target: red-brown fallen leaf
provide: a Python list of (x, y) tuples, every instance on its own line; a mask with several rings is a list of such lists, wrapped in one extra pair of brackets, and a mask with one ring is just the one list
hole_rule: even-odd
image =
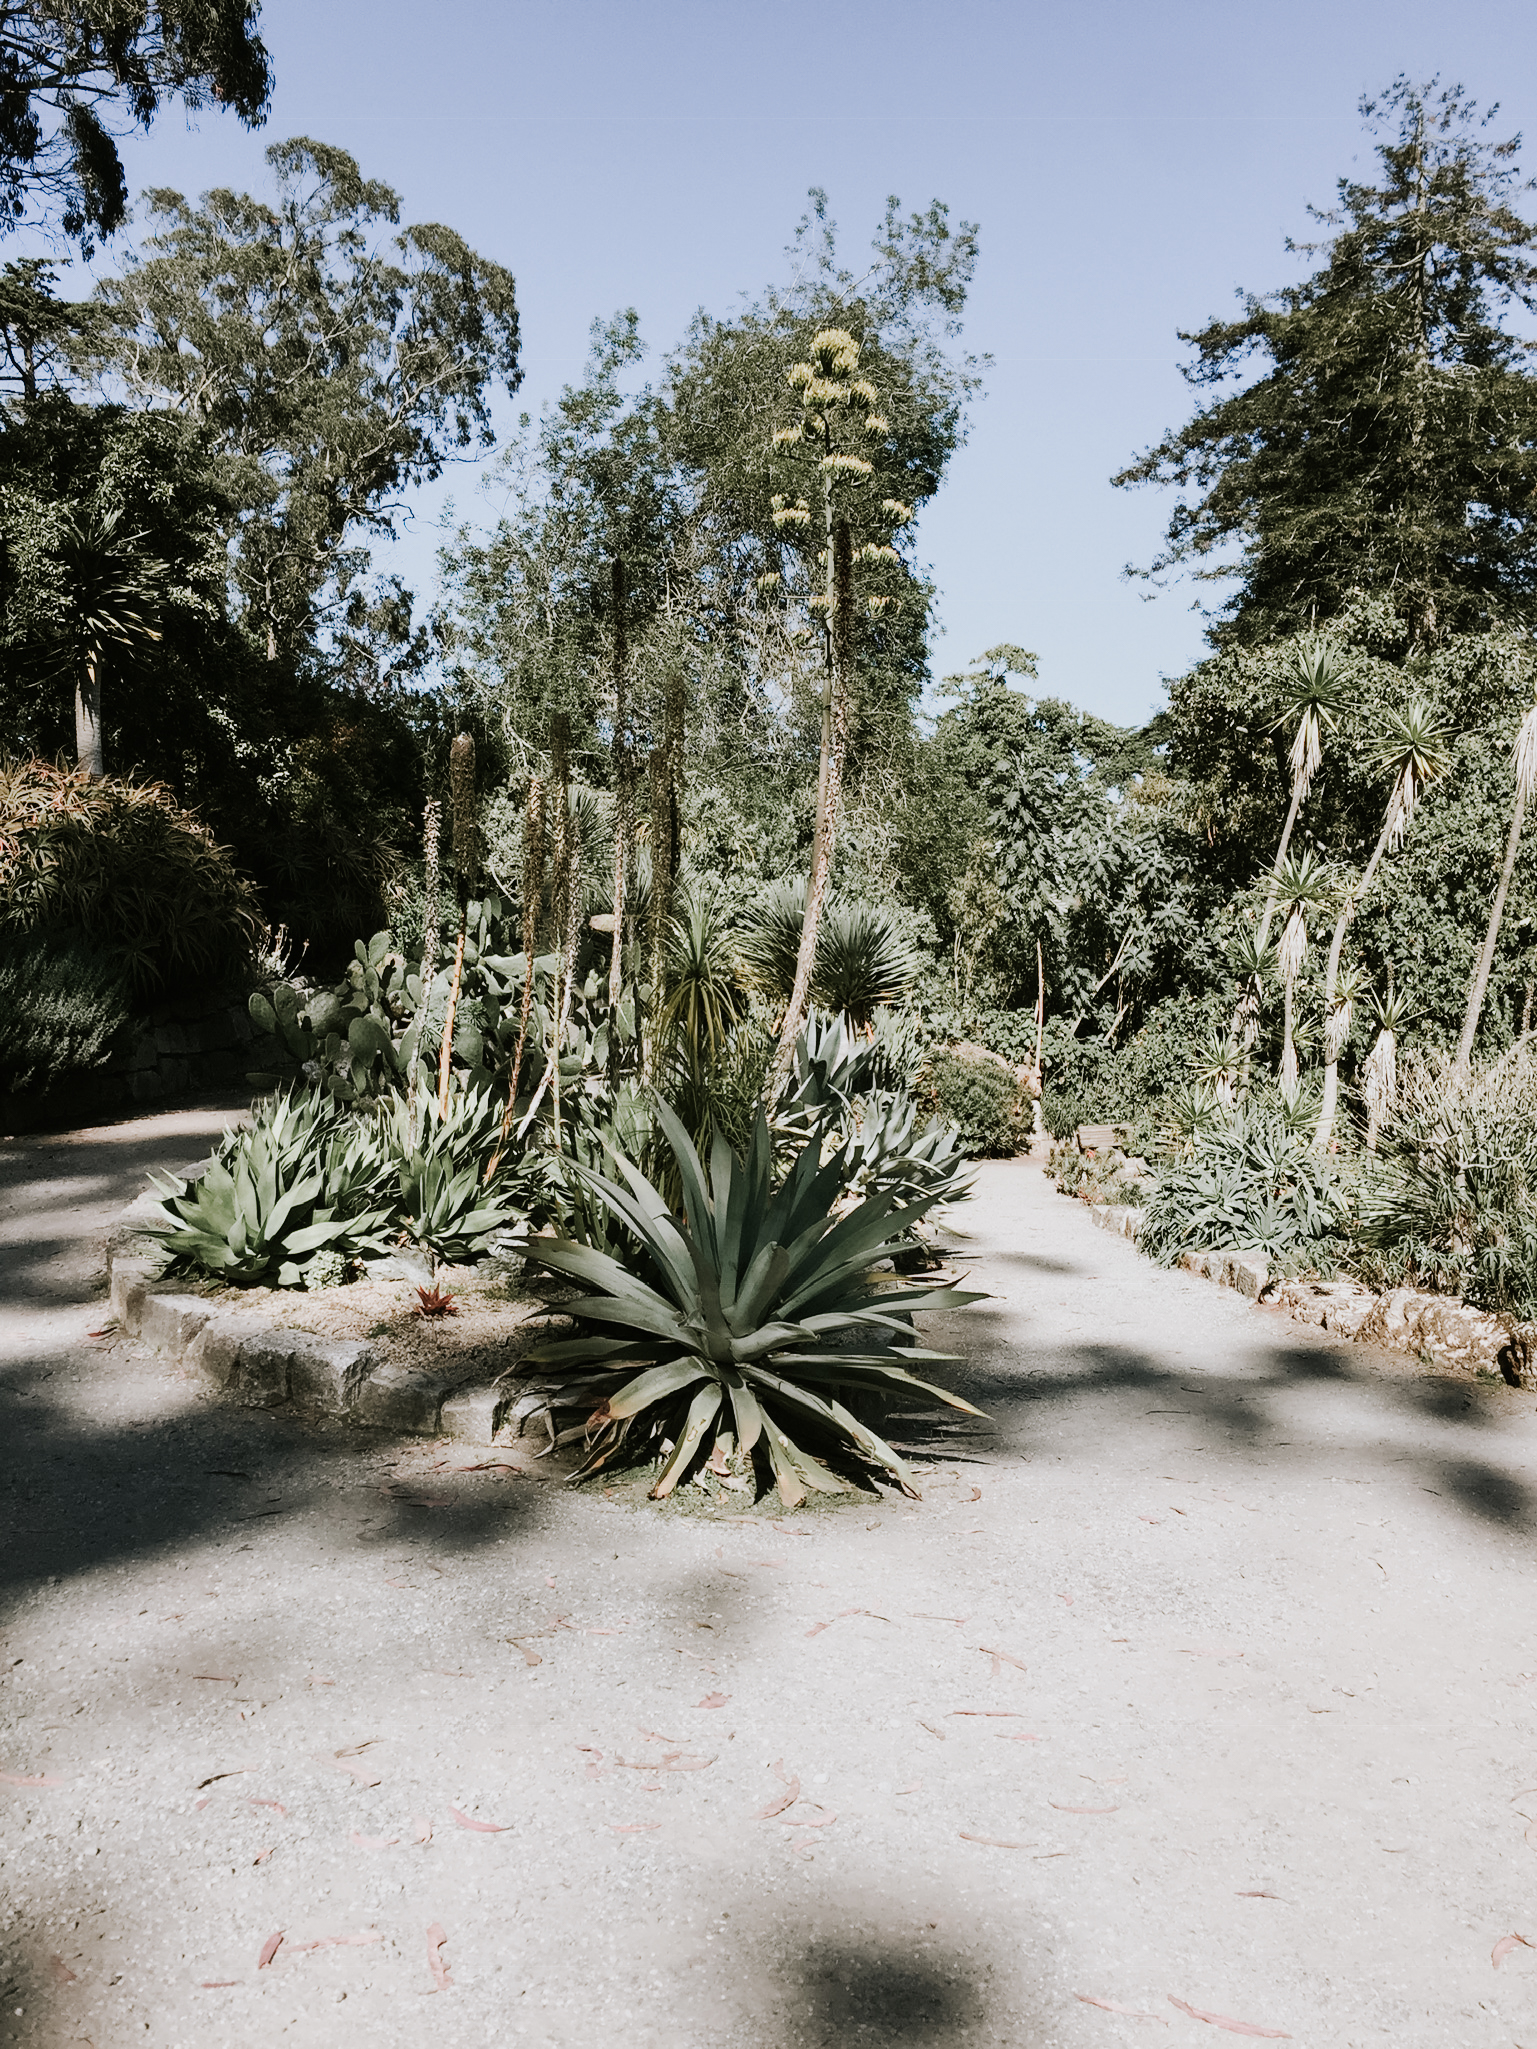
[(445, 1676), (457, 1679), (474, 1679), (474, 1674), (461, 1670), (452, 1670), (448, 1668), (431, 1668), (426, 1676)]
[(262, 1946), (257, 1962), (257, 1970), (268, 1967), (272, 1962), (284, 1940), (283, 1930), (277, 1930), (270, 1935)]
[(996, 1740), (1005, 1740), (1022, 1741), (1031, 1743), (1046, 1740), (1041, 1736), (1024, 1732), (995, 1732)]
[(1019, 1849), (1028, 1848), (1028, 1844), (989, 1837), (964, 1831), (959, 1832), (961, 1839), (986, 1846)]
[(454, 1468), (459, 1472), (476, 1472), (491, 1471), (516, 1475), (519, 1471), (518, 1467), (510, 1462), (497, 1460)]
[(915, 1619), (930, 1619), (953, 1624), (958, 1627), (963, 1625), (968, 1618), (957, 1618), (926, 1613), (919, 1611), (909, 1611)]
[(383, 1583), (399, 1590), (415, 1590), (409, 1583), (400, 1578), (387, 1577)]
[(61, 1956), (55, 1955), (49, 1958), (50, 1970), (56, 1985), (62, 1986), (77, 1981), (77, 1975), (70, 1969)]
[(1206, 1646), (1187, 1644), (1178, 1647), (1181, 1654), (1202, 1657), (1209, 1657), (1218, 1659), (1241, 1658), (1247, 1655), (1243, 1649), (1232, 1646)]
[(1228, 2032), (1254, 2038), (1291, 2040), (1291, 2036), (1284, 2031), (1262, 2027), (1256, 2024), (1198, 2009), (1172, 1995), (1168, 1995), (1171, 2004), (1189, 2016)]
[(201, 1811), (211, 1804), (210, 1798), (205, 1796), (195, 1802), (195, 1811)]
[(270, 1858), (274, 1853), (274, 1846), (270, 1846), (259, 1851), (252, 1861), (253, 1866), (259, 1866)]
[(381, 1851), (397, 1845), (399, 1838), (368, 1837), (353, 1829), (350, 1833), (350, 1840), (356, 1847), (370, 1851)]
[(359, 1786), (366, 1789), (378, 1786), (382, 1781), (368, 1766), (350, 1763), (340, 1758), (319, 1756), (315, 1760), (323, 1765), (352, 1777)]
[(781, 1769), (783, 1761), (779, 1760), (773, 1768), (786, 1786), (786, 1791), (773, 1800), (753, 1818), (758, 1819), (774, 1818), (796, 1803), (800, 1795), (801, 1783), (798, 1776), (786, 1779)]
[(1498, 1968), (1505, 1957), (1518, 1947), (1537, 1948), (1537, 1945), (1518, 1933), (1503, 1936), (1494, 1946), (1491, 1959), (1493, 1967)]
[(443, 1991), (452, 1988), (452, 1977), (442, 1959), (441, 1952), (448, 1939), (442, 1924), (435, 1922), (426, 1931), (429, 1968), (434, 1979), (434, 1991)]
[(431, 1842), (433, 1834), (432, 1824), (429, 1818), (423, 1816), (413, 1817), (412, 1832), (412, 1840), (418, 1844), (426, 1844)]
[(247, 1804), (257, 1807), (274, 1811), (281, 1817), (286, 1817), (286, 1807), (278, 1801), (248, 1797)]
[(660, 1829), (662, 1824), (655, 1822), (649, 1822), (640, 1824), (606, 1824), (612, 1831), (620, 1833), (629, 1833), (644, 1832)]
[(832, 1825), (838, 1818), (836, 1813), (821, 1812), (814, 1818), (797, 1814), (789, 1819), (784, 1825), (790, 1828), (818, 1828)]
[(977, 1646), (979, 1652), (990, 1657), (994, 1663), (993, 1677), (999, 1676), (999, 1668), (1002, 1663), (1010, 1664), (1024, 1673), (1028, 1671), (1027, 1667), (1011, 1654), (987, 1647)]
[(913, 1794), (922, 1790), (923, 1781), (919, 1779), (905, 1786), (894, 1789), (897, 1796)]
[(502, 1825), (492, 1824), (467, 1815), (451, 1804), (450, 1811), (456, 1823), (463, 1828), (477, 1832), (491, 1833), (508, 1832), (512, 1825)]
[(1118, 1812), (1118, 1807), (1090, 1807), (1066, 1805), (1049, 1800), (1048, 1804), (1058, 1811), (1081, 1815), (1100, 1815)]
[(1074, 1599), (1073, 1595), (1066, 1593), (1060, 1593), (1057, 1597), (1070, 1606), (1074, 1605)]
[(542, 1656), (520, 1639), (508, 1639), (514, 1646), (519, 1649), (529, 1667), (536, 1667), (542, 1664)]
[(237, 1985), (244, 1981), (201, 1981), (201, 1989), (227, 1989)]
[(1279, 1900), (1281, 1896), (1276, 1895), (1272, 1892), (1259, 1890), (1243, 1890), (1236, 1893), (1235, 1896), (1242, 1897), (1249, 1897)]
[(982, 1497), (982, 1490), (974, 1485), (967, 1501), (972, 1502), (979, 1501)]
[(1153, 2022), (1166, 2026), (1170, 2025), (1164, 2017), (1132, 2008), (1121, 2003), (1098, 1996), (1076, 1993), (1075, 1998), (1084, 2003), (1110, 2012)]
[(717, 1709), (727, 1704), (731, 1697), (718, 1693), (709, 1693), (696, 1706), (702, 1709)]
[(191, 1674), (193, 1681), (205, 1681), (213, 1683), (239, 1683), (239, 1675)]
[(636, 1725), (637, 1731), (645, 1740), (660, 1741), (666, 1743), (674, 1743), (679, 1740), (665, 1735), (660, 1732), (651, 1731)]
[(653, 1772), (672, 1771), (695, 1771), (707, 1769), (715, 1762), (715, 1758), (699, 1760), (687, 1758), (680, 1752), (666, 1754), (661, 1760), (626, 1761), (616, 1756), (613, 1761), (617, 1767)]
[(286, 1945), (294, 1954), (307, 1953), (333, 1947), (370, 1945), (385, 1940), (381, 1931), (371, 1930), (360, 1933), (326, 1936), (304, 1943)]
[(64, 1779), (44, 1774), (29, 1775), (6, 1772), (0, 1772), (0, 1782), (25, 1787), (57, 1787), (66, 1783)]
[(1138, 1518), (1146, 1523), (1157, 1525), (1161, 1523), (1161, 1518), (1156, 1517), (1144, 1514), (1140, 1514)]

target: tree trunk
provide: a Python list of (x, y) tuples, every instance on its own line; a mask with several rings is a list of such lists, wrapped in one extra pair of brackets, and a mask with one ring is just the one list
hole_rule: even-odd
[[(1325, 1031), (1327, 1036), (1329, 1017), (1335, 1005), (1339, 966), (1346, 933), (1369, 889), (1388, 844), (1395, 815), (1395, 797), (1390, 797), (1386, 821), (1358, 887), (1349, 893), (1336, 923), (1327, 964), (1325, 983)], [(1326, 1057), (1322, 1103), (1313, 1143), (1314, 1152), (1327, 1152), (1338, 1102), (1338, 1053), (1331, 1059)]]
[(824, 679), (817, 805), (812, 864), (794, 981), (768, 1083), (771, 1096), (787, 1074), (807, 1007), (814, 968), (820, 916), (829, 883), (839, 815), (843, 755), (846, 742), (852, 632), (852, 545), (848, 521), (829, 517), (827, 582), (828, 658)]
[(101, 711), (100, 675), (98, 658), (93, 654), (85, 660), (82, 678), (77, 682), (75, 708), (77, 767), (86, 773), (92, 781), (102, 781), (105, 775)]
[(1262, 950), (1267, 941), (1274, 914), (1279, 876), (1284, 863), (1302, 799), (1301, 783), (1294, 779), (1292, 794), (1281, 837), (1273, 863), (1270, 884), (1258, 934), (1258, 947)]
[(1457, 1053), (1457, 1065), (1465, 1070), (1469, 1065), (1489, 981), (1509, 886), (1519, 847), (1524, 818), (1525, 793), (1518, 785), (1504, 860), (1493, 902), (1485, 937), (1470, 987), (1466, 1011)]
[[(613, 931), (608, 990), (611, 1011), (617, 1009), (623, 984), (623, 940), (631, 809), (627, 684), (627, 650), (625, 634), (626, 577), (624, 561), (616, 556), (612, 562), (613, 674), (615, 701), (612, 755), (615, 799), (615, 837), (613, 891)], [(610, 1018), (610, 1042), (617, 1058), (617, 1029)]]

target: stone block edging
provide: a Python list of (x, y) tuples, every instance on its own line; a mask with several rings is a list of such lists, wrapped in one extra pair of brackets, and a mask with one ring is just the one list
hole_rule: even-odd
[(340, 1339), (273, 1322), (252, 1310), (218, 1307), (159, 1278), (163, 1258), (156, 1243), (142, 1233), (147, 1212), (159, 1211), (158, 1199), (146, 1193), (126, 1210), (107, 1257), (111, 1311), (125, 1331), (181, 1363), (210, 1390), (243, 1407), (270, 1409), (284, 1404), (396, 1433), (442, 1436), (473, 1445), (509, 1444), (523, 1435), (542, 1436), (544, 1403), (511, 1381), (512, 1370), (533, 1344), (575, 1329), (571, 1319), (551, 1312), (511, 1328), (506, 1342), (505, 1363), (496, 1378), (487, 1382), (483, 1365), (442, 1373), (401, 1365), (364, 1340)]
[[(1462, 1371), (1481, 1370), (1498, 1373), (1512, 1386), (1537, 1391), (1537, 1322), (1521, 1323), (1478, 1309), (1454, 1297), (1403, 1287), (1379, 1295), (1355, 1280), (1286, 1280), (1271, 1286), (1267, 1259), (1258, 1253), (1188, 1251), (1180, 1257), (1181, 1267), (1259, 1302), (1262, 1297), (1300, 1321), (1315, 1324), (1347, 1339), (1374, 1342), (1429, 1358), (1436, 1365)], [(1136, 1242), (1144, 1216), (1141, 1209), (1126, 1205), (1102, 1205), (1089, 1208), (1094, 1224)]]

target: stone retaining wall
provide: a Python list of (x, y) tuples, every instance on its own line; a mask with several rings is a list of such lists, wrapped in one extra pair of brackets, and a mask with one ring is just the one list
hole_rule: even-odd
[(129, 1026), (104, 1067), (69, 1077), (50, 1090), (15, 1094), (0, 1090), (0, 1135), (74, 1128), (119, 1113), (155, 1105), (194, 1090), (244, 1089), (254, 1030), (243, 996), (223, 993), (215, 997), (191, 999), (160, 1006)]

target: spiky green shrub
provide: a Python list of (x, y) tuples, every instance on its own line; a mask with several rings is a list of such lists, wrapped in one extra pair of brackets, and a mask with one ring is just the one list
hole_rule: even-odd
[(262, 926), (253, 891), (206, 826), (160, 785), (110, 777), (100, 782), (38, 761), (0, 762), (0, 924), (16, 932), (74, 931), (119, 962), (132, 990), (139, 995), (235, 979), (245, 971)]
[(100, 1067), (111, 1054), (112, 1042), (129, 1020), (129, 999), (120, 964), (76, 936), (49, 934), (26, 939), (0, 932), (0, 1090), (17, 1091), (46, 1088), (68, 1076)]
[(772, 1185), (773, 1147), (766, 1120), (759, 1117), (745, 1161), (718, 1138), (707, 1175), (681, 1121), (662, 1103), (656, 1118), (674, 1155), (682, 1185), (684, 1222), (675, 1222), (657, 1189), (621, 1154), (612, 1157), (622, 1183), (581, 1165), (573, 1167), (630, 1233), (634, 1248), (624, 1261), (564, 1236), (531, 1241), (527, 1249), (553, 1270), (594, 1290), (564, 1307), (589, 1330), (529, 1354), (531, 1369), (554, 1369), (565, 1398), (591, 1409), (591, 1449), (575, 1478), (587, 1477), (625, 1457), (661, 1456), (652, 1498), (666, 1497), (704, 1456), (752, 1456), (777, 1483), (786, 1508), (800, 1505), (808, 1491), (841, 1492), (845, 1483), (816, 1456), (813, 1447), (850, 1454), (918, 1494), (905, 1461), (848, 1403), (894, 1398), (979, 1413), (959, 1397), (910, 1371), (953, 1358), (908, 1345), (913, 1311), (956, 1306), (979, 1298), (950, 1287), (878, 1287), (868, 1271), (934, 1203), (924, 1196), (900, 1208), (889, 1191), (873, 1195), (836, 1222), (830, 1211), (850, 1171), (841, 1151), (824, 1165), (819, 1135), (802, 1148), (776, 1194)]
[[(819, 923), (810, 994), (814, 1003), (866, 1030), (879, 1008), (900, 1002), (918, 972), (919, 960), (902, 929), (901, 921), (885, 907), (834, 899), (824, 907)], [(787, 1001), (793, 988), (805, 911), (806, 883), (784, 880), (768, 887), (739, 940), (743, 968), (753, 985), (780, 1003)]]
[[(304, 1286), (316, 1256), (338, 1254), (348, 1260), (387, 1248), (391, 1221), (387, 1158), (370, 1130), (345, 1116), (336, 1101), (317, 1089), (266, 1098), (255, 1106), (250, 1125), (228, 1132), (201, 1177), (189, 1186), (164, 1174), (149, 1177), (162, 1199), (162, 1215), (146, 1228), (160, 1237), (173, 1264), (209, 1274), (234, 1285)], [(334, 1275), (334, 1260), (326, 1258), (320, 1271), (329, 1279)]]
[(527, 1223), (530, 1208), (550, 1181), (548, 1162), (536, 1151), (504, 1150), (488, 1182), (485, 1172), (500, 1138), (503, 1104), (487, 1091), (454, 1091), (443, 1113), (431, 1088), (420, 1088), (411, 1095), (394, 1098), (379, 1107), (369, 1133), (378, 1142), (393, 1180), (392, 1219), (412, 1242), (441, 1259), (459, 1263), (485, 1252), (496, 1234)]
[(1349, 1185), (1334, 1161), (1313, 1151), (1310, 1134), (1293, 1129), (1282, 1109), (1253, 1099), (1214, 1114), (1194, 1131), (1183, 1156), (1163, 1169), (1147, 1202), (1138, 1244), (1159, 1263), (1172, 1264), (1184, 1250), (1247, 1250), (1293, 1264), (1336, 1265), (1350, 1200)]

